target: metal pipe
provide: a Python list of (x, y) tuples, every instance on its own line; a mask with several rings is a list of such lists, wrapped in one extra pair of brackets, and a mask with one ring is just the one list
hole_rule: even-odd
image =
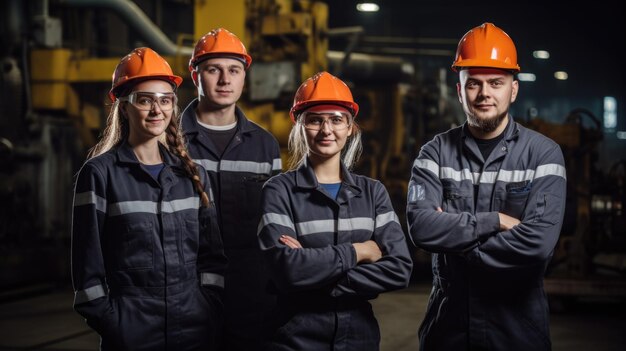
[(344, 36), (356, 34), (360, 34), (364, 33), (364, 28), (361, 26), (353, 26), (351, 27), (346, 27), (330, 28), (326, 31), (328, 36)]
[(60, 0), (60, 3), (68, 6), (92, 8), (93, 7), (109, 9), (113, 11), (117, 14), (146, 40), (150, 47), (165, 56), (172, 56), (176, 55), (191, 56), (194, 49), (190, 47), (178, 46), (169, 39), (161, 30), (158, 26), (153, 23), (150, 19), (136, 4), (131, 1), (125, 0)]
[(398, 44), (413, 45), (420, 44), (435, 45), (439, 45), (450, 46), (455, 48), (458, 44), (458, 40), (456, 39), (441, 38), (419, 37), (397, 37), (375, 36), (363, 36), (362, 41), (366, 43), (387, 45), (392, 44)]
[[(411, 81), (415, 71), (414, 66), (409, 62), (405, 61), (398, 57), (378, 56), (360, 53), (352, 53), (347, 64), (342, 70), (342, 78), (358, 81), (401, 81), (406, 82)], [(345, 57), (345, 53), (340, 51), (328, 51), (327, 56), (330, 71), (334, 71), (335, 67), (342, 64)]]

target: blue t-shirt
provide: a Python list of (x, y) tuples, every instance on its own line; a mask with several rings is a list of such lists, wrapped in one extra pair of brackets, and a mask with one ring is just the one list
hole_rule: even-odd
[(327, 193), (334, 199), (338, 198), (337, 197), (338, 192), (341, 186), (341, 183), (326, 184), (320, 183), (320, 184)]
[(154, 179), (157, 180), (160, 173), (164, 167), (164, 164), (162, 163), (160, 164), (150, 165), (142, 164), (142, 167), (151, 174)]

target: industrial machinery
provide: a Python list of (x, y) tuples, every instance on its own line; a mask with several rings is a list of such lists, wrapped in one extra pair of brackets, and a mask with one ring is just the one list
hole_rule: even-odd
[[(388, 190), (401, 223), (405, 225), (406, 188), (412, 162), (422, 144), (435, 134), (463, 122), (463, 114), (446, 81), (447, 67), (441, 69), (432, 81), (418, 81), (414, 65), (399, 57), (366, 54), (358, 51), (364, 33), (361, 27), (328, 28), (328, 5), (319, 1), (273, 0), (240, 0), (222, 1), (200, 0), (4, 0), (0, 5), (0, 27), (2, 31), (0, 50), (0, 245), (0, 288), (7, 290), (25, 286), (43, 289), (52, 284), (67, 284), (69, 280), (69, 249), (73, 180), (90, 147), (94, 145), (108, 113), (111, 74), (120, 58), (135, 47), (150, 46), (166, 58), (177, 75), (189, 77), (187, 65), (196, 39), (215, 27), (226, 27), (242, 39), (253, 59), (240, 105), (248, 117), (274, 133), (285, 151), (291, 123), (288, 113), (295, 91), (302, 80), (324, 69), (348, 82), (360, 107), (358, 122), (363, 130), (364, 153), (356, 167), (357, 172), (381, 180)], [(625, 195), (625, 162), (620, 160), (606, 175), (594, 168), (594, 154), (602, 136), (597, 121), (588, 111), (575, 109), (562, 125), (532, 119), (525, 124), (554, 139), (562, 146), (568, 167), (568, 204), (561, 238), (546, 282), (547, 292), (559, 295), (607, 292), (612, 295), (626, 296), (620, 282), (626, 274)], [(429, 254), (416, 249), (414, 274), (429, 274)], [(184, 105), (194, 97), (195, 87), (187, 77), (179, 91), (179, 104)], [(346, 42), (344, 51), (328, 51), (331, 39)], [(588, 279), (600, 271), (618, 279)]]
[(537, 118), (524, 122), (526, 126), (548, 136), (560, 145), (565, 159), (568, 182), (565, 215), (561, 235), (544, 283), (547, 294), (551, 297), (555, 309), (563, 308), (577, 298), (626, 298), (626, 215), (624, 215), (626, 170), (626, 160), (617, 161), (606, 174), (597, 169), (595, 164), (598, 158), (598, 146), (603, 138), (601, 121), (589, 110), (579, 108), (571, 111), (562, 124), (551, 123)]
[[(0, 81), (0, 179), (0, 285), (3, 289), (24, 286), (45, 286), (69, 283), (69, 249), (73, 180), (90, 147), (94, 145), (104, 125), (110, 103), (106, 98), (112, 74), (119, 59), (135, 47), (149, 46), (166, 58), (177, 75), (189, 77), (188, 64), (195, 40), (214, 28), (225, 27), (242, 39), (253, 58), (253, 64), (247, 75), (246, 89), (240, 103), (247, 116), (273, 133), (285, 151), (291, 124), (288, 112), (295, 92), (301, 81), (319, 71), (327, 70), (351, 84), (361, 108), (359, 122), (363, 130), (366, 152), (358, 166), (358, 172), (380, 179), (388, 186), (399, 214), (403, 215), (406, 184), (417, 143), (414, 137), (421, 126), (417, 123), (421, 100), (428, 98), (416, 85), (413, 66), (399, 58), (377, 56), (352, 52), (362, 32), (361, 28), (328, 28), (328, 5), (319, 1), (257, 0), (210, 1), (206, 0), (35, 0), (31, 1), (5, 0), (1, 5), (2, 42), (0, 56), (3, 68)], [(179, 89), (179, 101), (183, 106), (194, 97), (195, 88), (188, 77)], [(346, 38), (350, 43), (344, 52), (328, 52), (328, 41), (338, 37)]]

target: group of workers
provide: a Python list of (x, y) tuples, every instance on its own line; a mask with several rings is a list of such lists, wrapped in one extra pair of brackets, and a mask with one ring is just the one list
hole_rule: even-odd
[(215, 29), (198, 40), (188, 65), (198, 96), (180, 111), (176, 91), (182, 81), (160, 55), (148, 47), (136, 48), (119, 62), (114, 72), (109, 97), (113, 103), (102, 135), (78, 173), (75, 186), (72, 227), (72, 276), (75, 293), (74, 308), (100, 336), (102, 350), (219, 350), (223, 351), (302, 350), (379, 351), (381, 334), (370, 301), (382, 293), (408, 287), (413, 265), (408, 243), (432, 253), (433, 285), (425, 317), (418, 331), (420, 350), (550, 350), (549, 315), (542, 279), (559, 236), (564, 211), (566, 178), (562, 152), (555, 142), (514, 122), (508, 110), (519, 92), (517, 54), (512, 38), (493, 24), (485, 23), (468, 31), (460, 40), (452, 68), (459, 76), (457, 91), (467, 122), (438, 135), (422, 146), (409, 174), (407, 201), (408, 232), (406, 236), (383, 183), (351, 171), (361, 152), (361, 133), (356, 118), (360, 109), (346, 83), (325, 71), (306, 79), (296, 92), (290, 114), (293, 124), (289, 137), (290, 165), (283, 171), (277, 139), (255, 123), (237, 106), (252, 59), (239, 38), (224, 28)]

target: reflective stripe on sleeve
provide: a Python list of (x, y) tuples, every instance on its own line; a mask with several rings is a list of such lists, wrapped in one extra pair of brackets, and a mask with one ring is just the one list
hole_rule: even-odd
[(213, 273), (203, 272), (201, 274), (201, 285), (204, 286), (211, 285), (218, 286), (222, 288), (224, 287), (224, 277), (221, 275)]
[(567, 180), (566, 175), (566, 171), (564, 166), (557, 164), (545, 164), (547, 165), (542, 165), (538, 167), (537, 167), (534, 178), (535, 179), (542, 177), (551, 175), (555, 176), (559, 176)]
[(74, 207), (93, 204), (96, 208), (96, 210), (101, 212), (106, 213), (106, 200), (103, 198), (97, 195), (92, 191), (88, 191), (90, 192), (76, 193), (74, 199)]
[(97, 285), (83, 290), (77, 291), (75, 293), (74, 301), (74, 305), (76, 305), (88, 302), (104, 296), (106, 296), (103, 285)]
[(217, 172), (219, 163), (216, 161), (209, 160), (205, 159), (194, 159), (193, 161), (196, 163), (201, 165), (205, 170), (213, 172)]
[(272, 170), (276, 171), (277, 169), (278, 171), (282, 170), (282, 160), (279, 158), (273, 159)]
[(424, 159), (416, 159), (414, 162), (413, 166), (419, 168), (427, 170), (439, 177), (439, 165), (433, 161), (432, 160)]
[(210, 202), (215, 202), (215, 199), (212, 188), (209, 188), (209, 194), (208, 194)]
[(375, 222), (376, 223), (375, 227), (378, 228), (384, 226), (389, 223), (394, 222), (398, 223), (400, 225), (399, 220), (395, 212), (393, 211), (389, 211), (389, 212), (378, 215), (377, 216)]
[(279, 214), (275, 213), (265, 213), (262, 217), (259, 223), (257, 234), (260, 234), (261, 230), (267, 225), (274, 224), (289, 228), (293, 231), (295, 231), (295, 228), (291, 218), (286, 215)]

